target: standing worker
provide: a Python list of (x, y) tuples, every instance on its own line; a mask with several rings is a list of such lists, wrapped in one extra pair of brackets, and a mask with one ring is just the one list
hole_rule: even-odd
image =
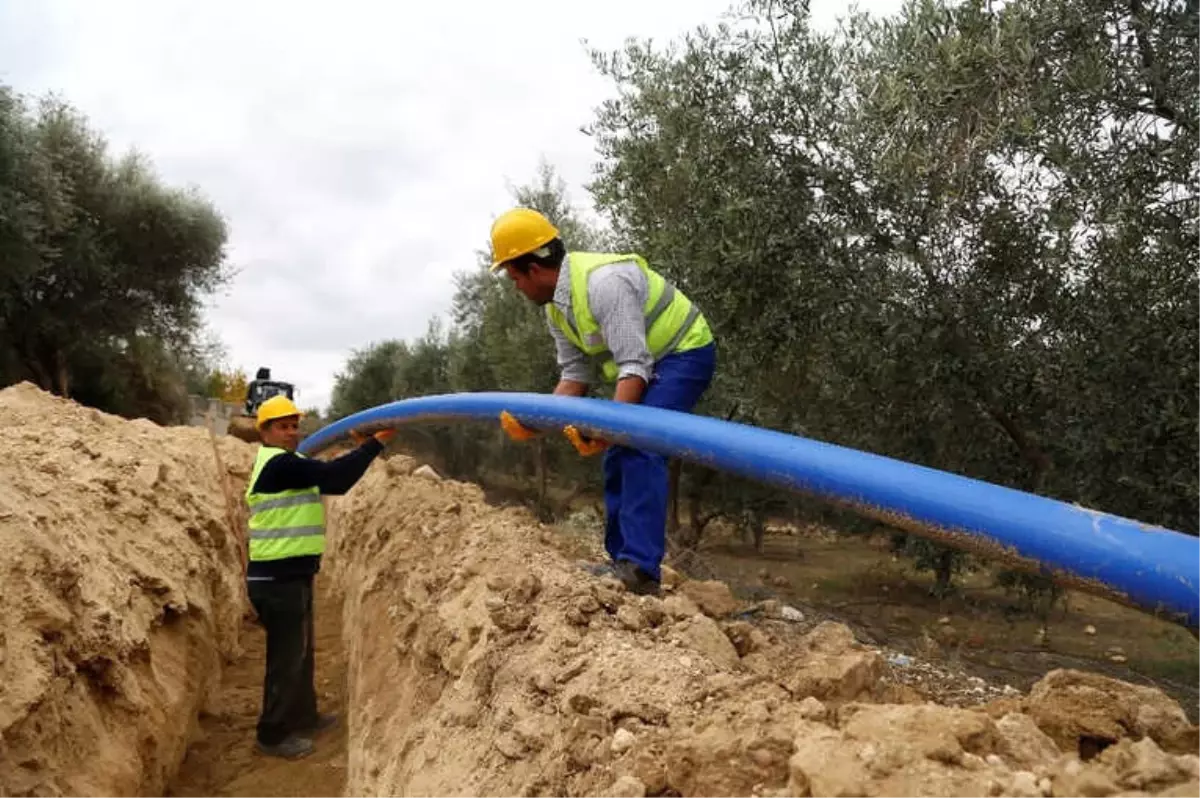
[[(554, 395), (585, 396), (594, 366), (599, 367), (606, 382), (616, 382), (614, 401), (691, 412), (712, 381), (716, 360), (716, 344), (706, 319), (691, 301), (636, 254), (567, 253), (557, 229), (545, 216), (529, 208), (515, 208), (501, 215), (491, 227), (492, 272), (503, 270), (527, 299), (545, 308), (561, 374)], [(668, 471), (665, 458), (659, 454), (589, 439), (569, 425), (563, 432), (584, 457), (604, 451), (604, 483), (606, 516), (605, 547), (614, 564), (604, 567), (634, 593), (657, 594), (665, 548), (668, 495)], [(506, 412), (501, 414), (501, 424), (513, 440), (527, 440), (538, 435)]]
[(321, 495), (342, 495), (355, 485), (395, 431), (383, 430), (366, 439), (354, 433), (358, 448), (328, 463), (298, 455), (300, 411), (290, 399), (279, 394), (264, 401), (257, 410), (256, 425), (262, 442), (245, 493), (250, 512), (248, 580), (249, 598), (267, 634), (267, 650), (261, 714), (257, 726), (257, 745), (264, 754), (291, 759), (305, 756), (313, 752), (313, 736), (335, 724), (336, 716), (318, 713), (314, 684), (313, 583), (325, 545), (325, 514)]

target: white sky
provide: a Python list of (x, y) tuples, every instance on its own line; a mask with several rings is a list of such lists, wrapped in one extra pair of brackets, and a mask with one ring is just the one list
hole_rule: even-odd
[[(595, 158), (591, 140), (579, 131), (613, 86), (593, 69), (582, 41), (608, 51), (630, 36), (664, 42), (700, 24), (716, 24), (729, 0), (612, 0), (574, 3), (533, 0), (458, 3), (374, 2), (130, 2), (126, 0), (0, 0), (0, 81), (27, 95), (56, 91), (87, 115), (118, 155), (133, 146), (149, 156), (167, 183), (198, 186), (225, 216), (230, 227), (229, 260), (241, 273), (213, 302), (206, 319), (228, 349), (230, 365), (248, 372), (267, 364), (276, 378), (296, 382), (301, 405), (326, 408), (335, 375), (353, 349), (387, 338), (410, 339), (423, 333), (430, 318), (449, 311), (453, 272), (473, 267), (494, 216), (511, 204), (507, 186), (531, 181), (543, 156), (560, 171), (577, 206), (588, 207), (585, 189)], [(824, 28), (846, 9), (835, 0), (812, 0), (814, 21)], [(877, 13), (892, 13), (900, 0), (865, 0), (859, 7)]]

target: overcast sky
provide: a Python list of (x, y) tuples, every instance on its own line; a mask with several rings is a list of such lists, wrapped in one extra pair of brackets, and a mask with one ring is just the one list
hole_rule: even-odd
[[(260, 364), (298, 385), (300, 404), (326, 408), (336, 373), (353, 349), (387, 338), (412, 338), (423, 333), (431, 317), (448, 311), (454, 271), (472, 267), (493, 218), (510, 204), (509, 186), (533, 179), (540, 157), (559, 168), (577, 205), (587, 206), (585, 189), (595, 160), (591, 140), (579, 131), (613, 87), (593, 69), (581, 40), (610, 51), (630, 36), (668, 40), (700, 24), (717, 23), (729, 0), (653, 0), (461, 2), (297, 2), (129, 2), (125, 0), (0, 0), (0, 79), (25, 95), (56, 91), (86, 114), (118, 153), (134, 146), (149, 156), (168, 183), (197, 185), (226, 217), (230, 228), (229, 260), (240, 272), (208, 310), (208, 323), (227, 346), (230, 364), (252, 374)], [(830, 25), (846, 6), (834, 0), (812, 0), (815, 21)], [(860, 8), (891, 12), (899, 0), (867, 0)]]

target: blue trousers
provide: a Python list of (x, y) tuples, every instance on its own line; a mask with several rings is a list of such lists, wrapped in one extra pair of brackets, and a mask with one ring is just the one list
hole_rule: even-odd
[[(666, 458), (656, 453), (620, 446), (610, 446), (603, 460), (606, 518), (605, 548), (613, 561), (629, 560), (657, 580), (661, 578), (661, 562), (665, 553), (669, 479)], [(711, 344), (704, 347), (670, 355), (657, 362), (654, 374), (642, 397), (641, 404), (690, 413), (710, 385), (716, 366), (716, 345)]]

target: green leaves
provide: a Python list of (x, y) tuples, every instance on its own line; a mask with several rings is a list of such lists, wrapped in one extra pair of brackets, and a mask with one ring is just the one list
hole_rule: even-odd
[[(490, 273), (488, 252), (481, 250), (476, 267), (457, 274), (449, 331), (436, 319), (425, 336), (416, 342), (384, 341), (355, 352), (336, 379), (330, 414), (334, 419), (389, 401), (428, 394), (500, 390), (550, 392), (559, 377), (553, 342), (542, 311), (527, 300), (504, 276)], [(532, 446), (516, 447), (496, 428), (492, 430), (458, 426), (441, 429), (404, 431), (403, 442), (435, 456), (447, 473), (464, 478), (490, 476), (531, 478), (549, 468), (561, 482), (574, 478), (582, 483), (597, 478), (594, 463), (580, 460), (565, 442), (555, 439)], [(536, 208), (553, 220), (571, 250), (601, 250), (616, 247), (607, 234), (583, 219), (571, 204), (563, 182), (551, 167), (543, 163), (533, 183), (513, 188), (513, 204)], [(538, 480), (543, 501), (545, 485)]]
[[(601, 107), (592, 130), (604, 161), (591, 191), (621, 234), (687, 290), (711, 318), (722, 346), (721, 374), (709, 407), (741, 403), (762, 423), (1195, 531), (1197, 496), (1176, 487), (1196, 483), (1196, 157), (1187, 129), (1196, 117), (1194, 15), (1180, 4), (1117, 7), (1085, 0), (1024, 4), (910, 2), (891, 20), (856, 15), (832, 35), (811, 31), (803, 4), (749, 3), (737, 24), (686, 39), (673, 51), (630, 45), (637, 58), (596, 60), (617, 85), (620, 99)], [(1126, 489), (1129, 479), (1162, 487), (1159, 493)], [(1148, 67), (1138, 38), (1150, 43), (1156, 66)]]
[[(549, 167), (515, 196), (555, 217), (572, 246), (637, 250), (698, 302), (716, 331), (721, 353), (717, 379), (699, 410), (839, 443), (1050, 495), (1192, 532), (1198, 529), (1197, 214), (1195, 11), (1180, 3), (1114, 5), (1093, 0), (1053, 0), (1032, 4), (913, 0), (890, 20), (855, 14), (833, 33), (814, 32), (800, 0), (752, 0), (713, 30), (700, 30), (665, 49), (631, 41), (618, 53), (592, 55), (617, 90), (588, 129), (602, 161), (589, 191), (613, 230), (602, 237), (578, 218)], [(445, 338), (445, 372), (452, 390), (549, 390), (557, 374), (543, 321), (514, 290), (482, 268), (459, 276), (452, 332)], [(529, 456), (497, 440), (446, 439), (439, 445), (472, 465), (532, 475)], [(742, 483), (720, 481), (714, 495), (718, 510), (732, 519), (780, 512), (780, 497)], [(947, 584), (959, 562), (934, 546), (926, 559)], [(538, 467), (583, 478), (576, 459), (557, 460), (552, 448)], [(685, 474), (685, 484), (707, 490), (710, 479)]]
[(224, 268), (225, 224), (203, 197), (161, 185), (145, 160), (133, 154), (118, 162), (109, 157), (106, 144), (79, 113), (56, 97), (45, 97), (32, 112), (6, 87), (0, 89), (0, 318), (0, 380), (32, 379), (44, 388), (87, 401), (110, 411), (178, 421), (187, 410), (183, 385), (190, 362), (195, 362), (202, 299), (229, 277)]

